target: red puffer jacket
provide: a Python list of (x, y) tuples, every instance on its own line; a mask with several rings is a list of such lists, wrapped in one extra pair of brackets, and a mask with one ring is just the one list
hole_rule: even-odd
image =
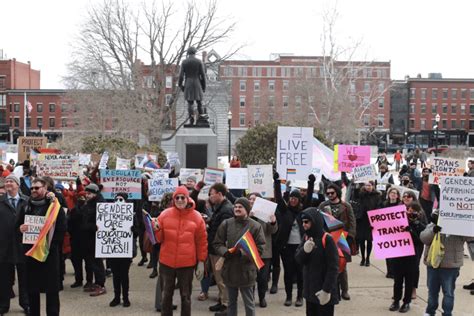
[(173, 268), (182, 268), (195, 266), (199, 261), (203, 262), (206, 260), (208, 253), (207, 235), (205, 223), (200, 213), (194, 210), (194, 202), (190, 199), (189, 207), (183, 210), (179, 210), (174, 206), (163, 211), (157, 219), (159, 228), (155, 233), (157, 240), (161, 245), (159, 262), (167, 266)]

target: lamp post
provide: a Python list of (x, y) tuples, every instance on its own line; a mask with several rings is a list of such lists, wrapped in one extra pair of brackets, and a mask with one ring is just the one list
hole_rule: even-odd
[(405, 136), (405, 144), (409, 143), (408, 142), (408, 133), (406, 130), (404, 134)]
[(227, 113), (228, 123), (228, 161), (230, 164), (231, 158), (231, 125), (232, 117), (232, 113), (229, 109), (228, 115)]
[(435, 157), (438, 156), (438, 135), (439, 127), (440, 115), (438, 114), (436, 114), (435, 119), (436, 123), (434, 127), (432, 128), (435, 128)]

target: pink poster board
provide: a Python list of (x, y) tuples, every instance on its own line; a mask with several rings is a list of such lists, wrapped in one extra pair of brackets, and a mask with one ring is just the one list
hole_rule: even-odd
[(408, 220), (405, 205), (399, 205), (397, 206), (374, 210), (367, 212), (373, 230), (372, 230), (374, 254), (377, 259), (394, 258), (414, 255), (415, 253), (413, 241), (410, 233), (405, 231), (405, 229), (408, 225)]
[(338, 145), (338, 171), (351, 172), (354, 167), (358, 167), (370, 164), (371, 150), (370, 146), (345, 145)]

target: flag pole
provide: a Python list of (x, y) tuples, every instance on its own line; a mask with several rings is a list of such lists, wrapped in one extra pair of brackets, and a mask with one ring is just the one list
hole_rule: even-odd
[(27, 101), (26, 90), (24, 93), (24, 137), (26, 137), (26, 130), (27, 126), (26, 128), (27, 116)]

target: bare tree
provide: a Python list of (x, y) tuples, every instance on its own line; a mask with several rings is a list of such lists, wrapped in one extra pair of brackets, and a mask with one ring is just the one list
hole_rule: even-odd
[[(76, 128), (88, 133), (92, 131), (103, 134), (114, 133), (137, 140), (139, 134), (145, 135), (150, 143), (160, 144), (163, 139), (163, 131), (171, 128), (173, 137), (179, 127), (174, 124), (176, 104), (179, 98), (180, 91), (176, 84), (179, 74), (179, 68), (188, 48), (193, 46), (199, 51), (204, 51), (221, 42), (229, 40), (235, 29), (235, 22), (227, 17), (223, 18), (218, 16), (217, 0), (211, 0), (204, 6), (191, 2), (187, 3), (183, 9), (178, 9), (170, 2), (147, 1), (138, 7), (134, 7), (121, 0), (106, 0), (101, 4), (91, 8), (77, 38), (72, 59), (68, 66), (68, 74), (64, 79), (66, 85), (74, 91), (69, 95), (77, 110), (75, 114)], [(221, 59), (228, 58), (237, 52), (241, 47), (232, 47)]]

